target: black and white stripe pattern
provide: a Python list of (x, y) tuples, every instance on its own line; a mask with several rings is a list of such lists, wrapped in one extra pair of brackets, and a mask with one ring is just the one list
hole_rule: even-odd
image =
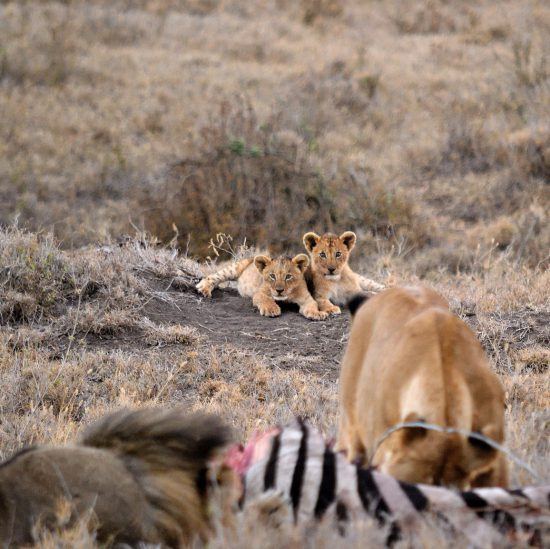
[(273, 437), (270, 454), (265, 458), (253, 464), (245, 475), (246, 495), (244, 505), (274, 489), (290, 505), (295, 522), (302, 523), (315, 519), (319, 520), (332, 513), (338, 519), (356, 519), (366, 515), (373, 517), (379, 524), (388, 526), (388, 544), (417, 531), (424, 518), (429, 515), (452, 530), (466, 537), (469, 543), (477, 547), (494, 546), (506, 541), (539, 545), (542, 539), (550, 539), (550, 486), (532, 487), (519, 490), (506, 490), (499, 488), (483, 488), (460, 493), (446, 488), (424, 485), (413, 485), (400, 482), (390, 476), (371, 469), (362, 469), (348, 462), (342, 454), (336, 454), (325, 442), (321, 434), (306, 423), (298, 420)]

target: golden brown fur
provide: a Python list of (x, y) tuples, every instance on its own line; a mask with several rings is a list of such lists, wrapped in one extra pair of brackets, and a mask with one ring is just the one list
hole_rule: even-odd
[(301, 314), (311, 320), (324, 320), (329, 314), (320, 310), (309, 292), (304, 274), (309, 264), (309, 258), (304, 254), (299, 254), (293, 258), (288, 258), (283, 256), (273, 259), (265, 255), (258, 255), (252, 260), (242, 260), (234, 265), (221, 270), (203, 279), (197, 286), (198, 291), (209, 298), (213, 289), (220, 283), (227, 280), (238, 280), (238, 289), (241, 296), (252, 298), (254, 304), (263, 316), (273, 317), (281, 315), (281, 308), (277, 302), (295, 303), (299, 305)]
[(310, 256), (311, 262), (310, 267), (306, 273), (306, 277), (312, 288), (313, 296), (321, 311), (325, 311), (330, 314), (341, 314), (339, 305), (343, 305), (352, 297), (362, 291), (371, 291), (376, 292), (382, 290), (384, 286), (353, 272), (348, 263), (350, 254), (356, 243), (356, 234), (350, 231), (346, 231), (339, 236), (329, 233), (320, 236), (312, 232), (306, 233), (303, 238), (304, 245)]
[(205, 538), (209, 530), (206, 497), (206, 466), (211, 457), (228, 442), (228, 431), (217, 418), (200, 414), (188, 416), (179, 411), (145, 410), (123, 411), (108, 416), (92, 427), (78, 445), (57, 448), (41, 447), (24, 450), (0, 466), (0, 546), (17, 545), (34, 542), (35, 526), (53, 528), (57, 526), (56, 511), (64, 501), (72, 507), (72, 522), (86, 513), (93, 514), (99, 539), (134, 544), (140, 541), (177, 547), (192, 540), (196, 536)]
[(501, 443), (504, 439), (504, 392), (500, 382), (488, 365), (481, 346), (469, 328), (448, 310), (448, 304), (438, 293), (426, 288), (390, 288), (359, 306), (354, 318), (349, 341), (342, 365), (340, 381), (340, 421), (337, 447), (347, 452), (349, 459), (361, 458), (403, 481), (451, 485), (461, 488), (472, 486), (507, 485), (505, 462), (501, 455), (487, 445), (455, 434), (438, 433), (420, 428), (403, 429), (392, 434), (377, 448), (378, 441), (389, 428), (401, 422), (419, 421), (481, 433)]

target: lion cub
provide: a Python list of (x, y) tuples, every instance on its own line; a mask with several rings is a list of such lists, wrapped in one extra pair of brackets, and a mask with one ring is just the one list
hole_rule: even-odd
[(350, 303), (350, 309), (355, 312), (349, 342), (343, 360), (340, 379), (340, 416), (337, 448), (346, 451), (350, 461), (359, 458), (402, 481), (446, 485), (464, 489), (473, 486), (507, 485), (506, 464), (502, 455), (485, 443), (471, 437), (431, 431), (421, 428), (406, 428), (393, 432), (383, 442), (379, 441), (390, 427), (403, 422), (420, 421), (482, 434), (500, 443), (504, 437), (504, 391), (499, 379), (489, 367), (480, 344), (468, 326), (449, 311), (447, 302), (433, 290), (420, 287), (395, 288), (382, 292), (362, 304), (366, 297), (358, 298)]
[(356, 234), (350, 231), (346, 231), (339, 236), (329, 233), (320, 236), (313, 232), (306, 233), (303, 237), (303, 243), (311, 258), (311, 265), (306, 274), (306, 278), (313, 288), (313, 296), (321, 311), (325, 311), (330, 314), (340, 314), (341, 310), (337, 305), (344, 305), (352, 297), (362, 291), (370, 291), (377, 292), (383, 290), (384, 286), (353, 272), (348, 263), (349, 256), (356, 243)]
[(211, 297), (212, 292), (220, 283), (230, 280), (238, 280), (238, 290), (241, 296), (251, 298), (262, 316), (275, 317), (281, 315), (281, 309), (277, 302), (295, 303), (299, 305), (301, 314), (310, 320), (325, 320), (329, 314), (320, 310), (309, 292), (304, 276), (304, 272), (309, 265), (309, 258), (304, 254), (299, 254), (293, 258), (281, 256), (275, 259), (260, 254), (253, 259), (243, 259), (201, 280), (196, 286), (199, 292), (206, 297)]

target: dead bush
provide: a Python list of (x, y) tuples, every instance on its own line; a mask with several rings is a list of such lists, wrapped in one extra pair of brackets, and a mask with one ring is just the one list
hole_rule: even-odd
[[(550, 230), (548, 230), (548, 208), (534, 202), (529, 209), (522, 213), (518, 220), (518, 234), (514, 241), (513, 251), (515, 264), (524, 263), (531, 267), (537, 268), (546, 269), (550, 266)], [(545, 203), (547, 207), (548, 201), (547, 199)]]
[(301, 0), (301, 5), (303, 12), (303, 22), (309, 25), (314, 23), (318, 18), (329, 17), (339, 17), (344, 11), (344, 2), (341, 0)]
[(527, 32), (521, 35), (516, 35), (512, 41), (513, 69), (517, 84), (529, 88), (534, 88), (547, 82), (550, 77), (550, 69), (548, 63), (548, 55), (549, 53), (548, 42), (537, 36), (532, 32)]
[(81, 36), (91, 43), (96, 42), (101, 42), (106, 45), (114, 47), (126, 46), (138, 43), (157, 31), (162, 21), (160, 17), (155, 19), (151, 16), (147, 17), (135, 9), (124, 12), (117, 11), (110, 6), (105, 8), (90, 5), (85, 13), (75, 23)]
[(405, 34), (451, 33), (469, 30), (477, 25), (478, 18), (475, 12), (468, 6), (460, 2), (447, 2), (440, 0), (430, 0), (420, 3), (403, 0), (398, 2), (391, 17), (399, 32)]
[(472, 271), (475, 255), (475, 250), (466, 244), (461, 245), (454, 242), (438, 242), (436, 246), (425, 249), (418, 253), (412, 263), (415, 273), (420, 277), (430, 280), (432, 276), (436, 274), (441, 275), (446, 273), (456, 275), (460, 273), (467, 273)]
[(300, 235), (308, 230), (324, 230), (362, 229), (386, 236), (392, 236), (405, 229), (414, 227), (415, 212), (411, 201), (403, 191), (380, 184), (371, 184), (364, 175), (350, 170), (341, 169), (326, 177), (315, 167), (305, 143), (300, 138), (292, 140), (278, 125), (280, 120), (274, 115), (266, 125), (259, 122), (253, 109), (248, 104), (223, 102), (218, 116), (201, 129), (199, 139), (194, 146), (198, 152), (196, 157), (185, 159), (172, 167), (164, 179), (143, 189), (138, 199), (146, 229), (164, 241), (171, 241), (175, 224), (179, 232), (179, 244), (186, 247), (191, 236), (191, 252), (202, 255), (207, 254), (209, 241), (219, 233), (230, 234), (237, 241), (247, 239), (257, 246), (268, 246), (275, 252), (300, 247)]
[(135, 310), (135, 303), (130, 303), (126, 304), (126, 308), (116, 308), (111, 305), (102, 303), (86, 303), (86, 304), (70, 308), (64, 316), (54, 321), (53, 326), (59, 335), (66, 335), (72, 338), (76, 334), (90, 334), (98, 336), (116, 336), (131, 331), (138, 332), (138, 319)]
[(171, 344), (179, 344), (192, 345), (197, 343), (199, 339), (198, 332), (193, 328), (188, 326), (174, 325), (160, 325), (152, 322), (146, 318), (141, 321), (139, 328), (144, 334), (145, 341), (148, 345), (160, 347)]
[(345, 1), (341, 0), (276, 0), (275, 5), (278, 12), (282, 12), (293, 18), (300, 19), (306, 25), (312, 25), (330, 19), (339, 17), (344, 13), (345, 5)]
[[(64, 318), (70, 327), (88, 325), (93, 332), (101, 331), (103, 325), (112, 326), (127, 325), (131, 309), (140, 304), (145, 299), (145, 284), (137, 278), (128, 263), (133, 256), (134, 265), (144, 268), (147, 264), (147, 250), (143, 251), (141, 256), (123, 248), (116, 253), (97, 254), (95, 250), (81, 251), (75, 256), (59, 249), (51, 234), (41, 235), (27, 232), (16, 227), (0, 230), (0, 324), (37, 321), (44, 317), (56, 317), (66, 312), (67, 307), (73, 307), (72, 312)], [(87, 302), (101, 301), (100, 309)]]
[[(536, 270), (549, 268), (550, 260), (548, 253), (550, 246), (550, 231), (546, 230), (547, 212), (535, 201), (531, 206), (514, 215), (498, 216), (491, 223), (481, 218), (476, 223), (458, 230), (454, 233), (440, 233), (432, 239), (432, 246), (419, 251), (411, 262), (419, 276), (423, 277), (437, 273), (449, 273), (453, 274), (466, 273), (485, 273), (497, 263), (515, 267), (522, 266)], [(476, 208), (474, 203), (471, 207)]]
[(360, 123), (376, 128), (384, 117), (380, 112), (378, 100), (381, 78), (381, 74), (377, 72), (363, 72), (356, 76), (350, 63), (343, 60), (338, 60), (329, 64), (319, 71), (309, 71), (290, 79), (286, 83), (284, 92), (278, 102), (278, 124), (299, 134), (306, 142), (310, 151), (318, 152), (320, 138), (336, 125), (344, 127), (351, 123), (355, 124)]
[(496, 138), (485, 128), (483, 119), (469, 117), (464, 113), (460, 113), (455, 116), (450, 116), (446, 122), (446, 139), (440, 152), (436, 170), (441, 174), (452, 174), (458, 172), (463, 175), (469, 172), (482, 173), (490, 170), (502, 159), (497, 157)]
[(550, 349), (542, 346), (535, 346), (533, 347), (521, 349), (514, 353), (513, 356), (518, 373), (526, 373), (545, 374), (548, 372), (550, 365)]
[(526, 177), (534, 177), (549, 181), (550, 179), (550, 126), (537, 125), (524, 128), (511, 133), (508, 137), (505, 145), (509, 163), (514, 169), (518, 175)]
[(528, 206), (529, 202), (538, 194), (540, 185), (536, 181), (518, 179), (505, 172), (493, 177), (487, 177), (486, 181), (481, 181), (477, 178), (465, 178), (461, 186), (463, 193), (456, 197), (450, 211), (454, 216), (468, 222), (476, 222), (482, 220), (486, 220), (503, 213), (512, 214)]
[(0, 324), (11, 320), (18, 321), (40, 316), (55, 309), (71, 295), (75, 296), (76, 282), (70, 264), (64, 255), (57, 247), (50, 235), (40, 236), (13, 228), (0, 232)]
[(25, 3), (14, 3), (5, 8), (0, 23), (0, 81), (7, 80), (15, 84), (20, 84), (29, 81), (35, 84), (55, 86), (63, 84), (74, 70), (76, 57), (76, 38), (70, 9), (64, 6), (53, 4), (37, 9), (33, 5)]
[(496, 219), (486, 227), (485, 234), (486, 244), (490, 245), (493, 243), (498, 249), (503, 250), (509, 247), (517, 237), (518, 231), (517, 225), (511, 217), (507, 216), (501, 216)]

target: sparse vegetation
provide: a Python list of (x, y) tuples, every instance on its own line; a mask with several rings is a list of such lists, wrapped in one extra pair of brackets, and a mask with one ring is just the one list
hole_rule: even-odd
[(430, 0), (420, 3), (409, 0), (395, 1), (395, 11), (392, 18), (399, 32), (406, 34), (420, 34), (453, 33), (468, 30), (475, 27), (478, 22), (478, 17), (474, 9), (465, 2), (456, 2), (452, 4), (444, 0)]
[(313, 228), (321, 231), (341, 227), (355, 229), (369, 228), (373, 234), (392, 235), (407, 231), (420, 243), (427, 238), (412, 202), (405, 190), (368, 182), (363, 173), (339, 171), (328, 177), (315, 168), (306, 144), (298, 136), (290, 137), (277, 127), (277, 116), (273, 116), (270, 123), (260, 124), (252, 108), (246, 102), (235, 107), (227, 101), (221, 107), (219, 115), (200, 131), (200, 137), (195, 145), (198, 156), (177, 162), (154, 186), (146, 186), (139, 200), (147, 230), (167, 241), (173, 236), (173, 226), (179, 229), (179, 243), (182, 247), (193, 237), (192, 251), (205, 255), (212, 235), (222, 233), (231, 234), (235, 239), (267, 244), (276, 253), (296, 247), (296, 234), (302, 234)]
[[(376, 279), (406, 283), (424, 281), (439, 289), (477, 334), (507, 389), (507, 445), (547, 478), (550, 249), (550, 155), (548, 35), (550, 12), (545, 3), (413, 1), (260, 0), (252, 3), (231, 0), (79, 1), (67, 2), (0, 2), (0, 368), (4, 389), (0, 396), (0, 459), (29, 443), (64, 443), (104, 412), (123, 405), (164, 404), (208, 409), (224, 416), (242, 439), (273, 422), (289, 420), (296, 413), (311, 417), (329, 436), (334, 433), (337, 411), (337, 367), (348, 330), (346, 317), (293, 330), (295, 317), (282, 315), (280, 331), (258, 324), (254, 329), (231, 324), (217, 337), (227, 319), (193, 318), (193, 311), (215, 311), (187, 291), (211, 265), (194, 261), (213, 253), (208, 244), (220, 233), (232, 235), (234, 243), (297, 253), (303, 232), (354, 229), (359, 236), (354, 268)], [(95, 546), (79, 524), (65, 538), (65, 545)], [(259, 539), (260, 534), (245, 520), (239, 539)], [(526, 473), (513, 467), (513, 485), (531, 483)], [(45, 536), (45, 546), (62, 546), (58, 534)], [(353, 539), (373, 539), (373, 524)], [(296, 531), (284, 538), (296, 544)], [(212, 546), (224, 546), (221, 533)]]

